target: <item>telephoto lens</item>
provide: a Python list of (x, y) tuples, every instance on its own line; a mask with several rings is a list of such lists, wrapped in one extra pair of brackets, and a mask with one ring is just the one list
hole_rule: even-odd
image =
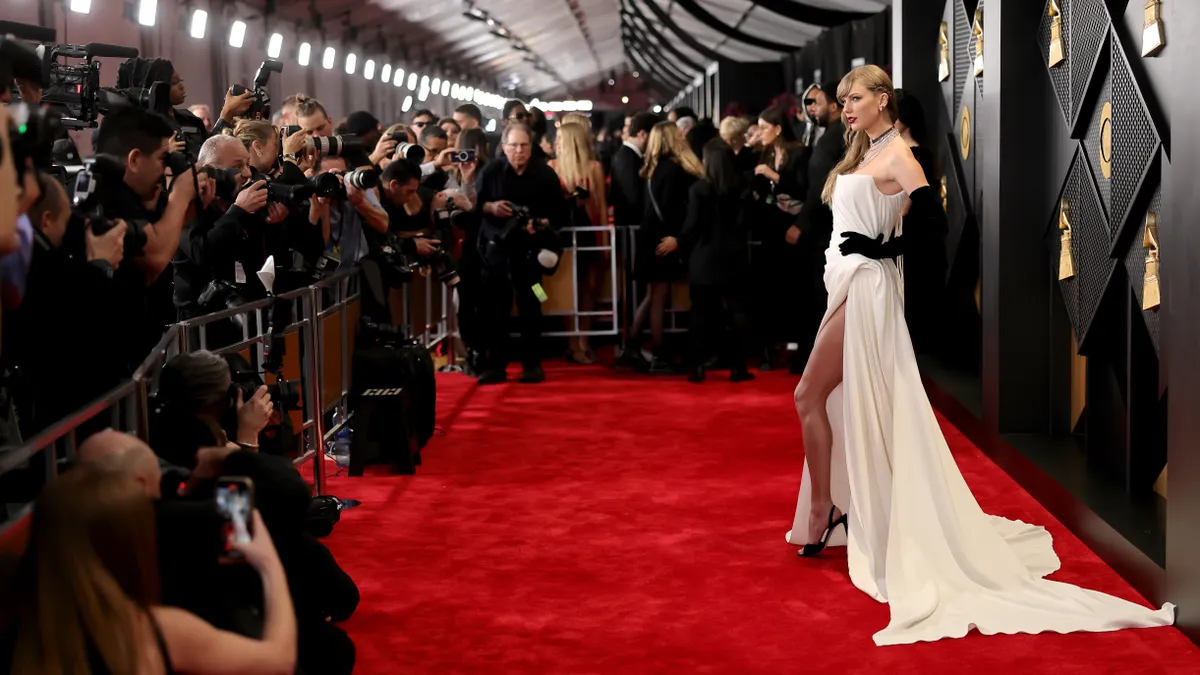
[(345, 173), (343, 178), (346, 185), (350, 185), (360, 190), (374, 188), (379, 185), (379, 176), (376, 171), (369, 169), (359, 169)]
[(402, 157), (412, 162), (417, 163), (421, 162), (425, 156), (425, 152), (424, 148), (416, 144), (402, 142), (397, 145), (394, 155), (396, 157)]
[(327, 172), (314, 175), (309, 179), (309, 183), (315, 190), (315, 195), (320, 197), (331, 198), (344, 198), (345, 192), (343, 187), (336, 174)]
[(315, 151), (326, 156), (342, 156), (347, 150), (361, 146), (361, 141), (358, 137), (350, 135), (342, 135), (339, 136), (312, 137), (308, 139), (308, 147), (310, 151)]
[(316, 189), (311, 184), (291, 185), (275, 182), (268, 182), (266, 186), (268, 203), (279, 203), (289, 207), (295, 205), (316, 193)]

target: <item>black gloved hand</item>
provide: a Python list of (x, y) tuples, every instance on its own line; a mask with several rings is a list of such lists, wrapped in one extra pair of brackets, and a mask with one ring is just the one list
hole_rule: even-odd
[(904, 236), (896, 236), (884, 243), (882, 233), (873, 239), (856, 232), (843, 232), (844, 241), (839, 245), (840, 252), (844, 255), (858, 254), (868, 258), (877, 260), (884, 259), (894, 259), (899, 256), (903, 255)]

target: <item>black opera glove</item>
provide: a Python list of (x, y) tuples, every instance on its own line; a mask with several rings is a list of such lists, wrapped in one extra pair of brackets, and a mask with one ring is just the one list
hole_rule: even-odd
[(905, 240), (903, 236), (896, 236), (885, 242), (881, 233), (875, 239), (871, 239), (865, 235), (855, 232), (843, 232), (844, 241), (839, 245), (839, 249), (843, 256), (858, 254), (868, 258), (877, 260), (886, 259), (894, 259), (904, 254)]

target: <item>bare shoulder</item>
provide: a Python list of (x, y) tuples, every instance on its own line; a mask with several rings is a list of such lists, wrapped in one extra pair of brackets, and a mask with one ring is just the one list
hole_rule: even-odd
[(911, 148), (903, 139), (899, 137), (890, 142), (889, 146), (885, 151), (887, 158), (886, 166), (891, 178), (903, 188), (905, 192), (910, 194), (915, 190), (928, 184), (922, 167), (913, 153)]

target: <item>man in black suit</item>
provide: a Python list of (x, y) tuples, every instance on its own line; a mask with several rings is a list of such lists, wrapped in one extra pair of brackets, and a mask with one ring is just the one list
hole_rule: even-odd
[(651, 113), (642, 112), (632, 116), (624, 131), (624, 140), (622, 145), (613, 156), (611, 167), (611, 188), (608, 202), (613, 205), (615, 226), (637, 225), (640, 221), (643, 211), (643, 188), (644, 180), (638, 175), (643, 165), (643, 157), (651, 129), (660, 119)]
[(811, 96), (813, 103), (806, 106), (809, 113), (824, 129), (809, 159), (808, 168), (808, 191), (795, 224), (789, 228), (786, 235), (788, 243), (797, 247), (797, 263), (803, 301), (801, 341), (789, 367), (791, 373), (802, 373), (816, 336), (828, 300), (823, 281), (824, 263), (823, 253), (829, 246), (832, 233), (833, 217), (830, 208), (822, 201), (821, 196), (828, 176), (845, 152), (844, 127), (841, 117), (841, 107), (836, 95), (837, 80), (812, 90)]

